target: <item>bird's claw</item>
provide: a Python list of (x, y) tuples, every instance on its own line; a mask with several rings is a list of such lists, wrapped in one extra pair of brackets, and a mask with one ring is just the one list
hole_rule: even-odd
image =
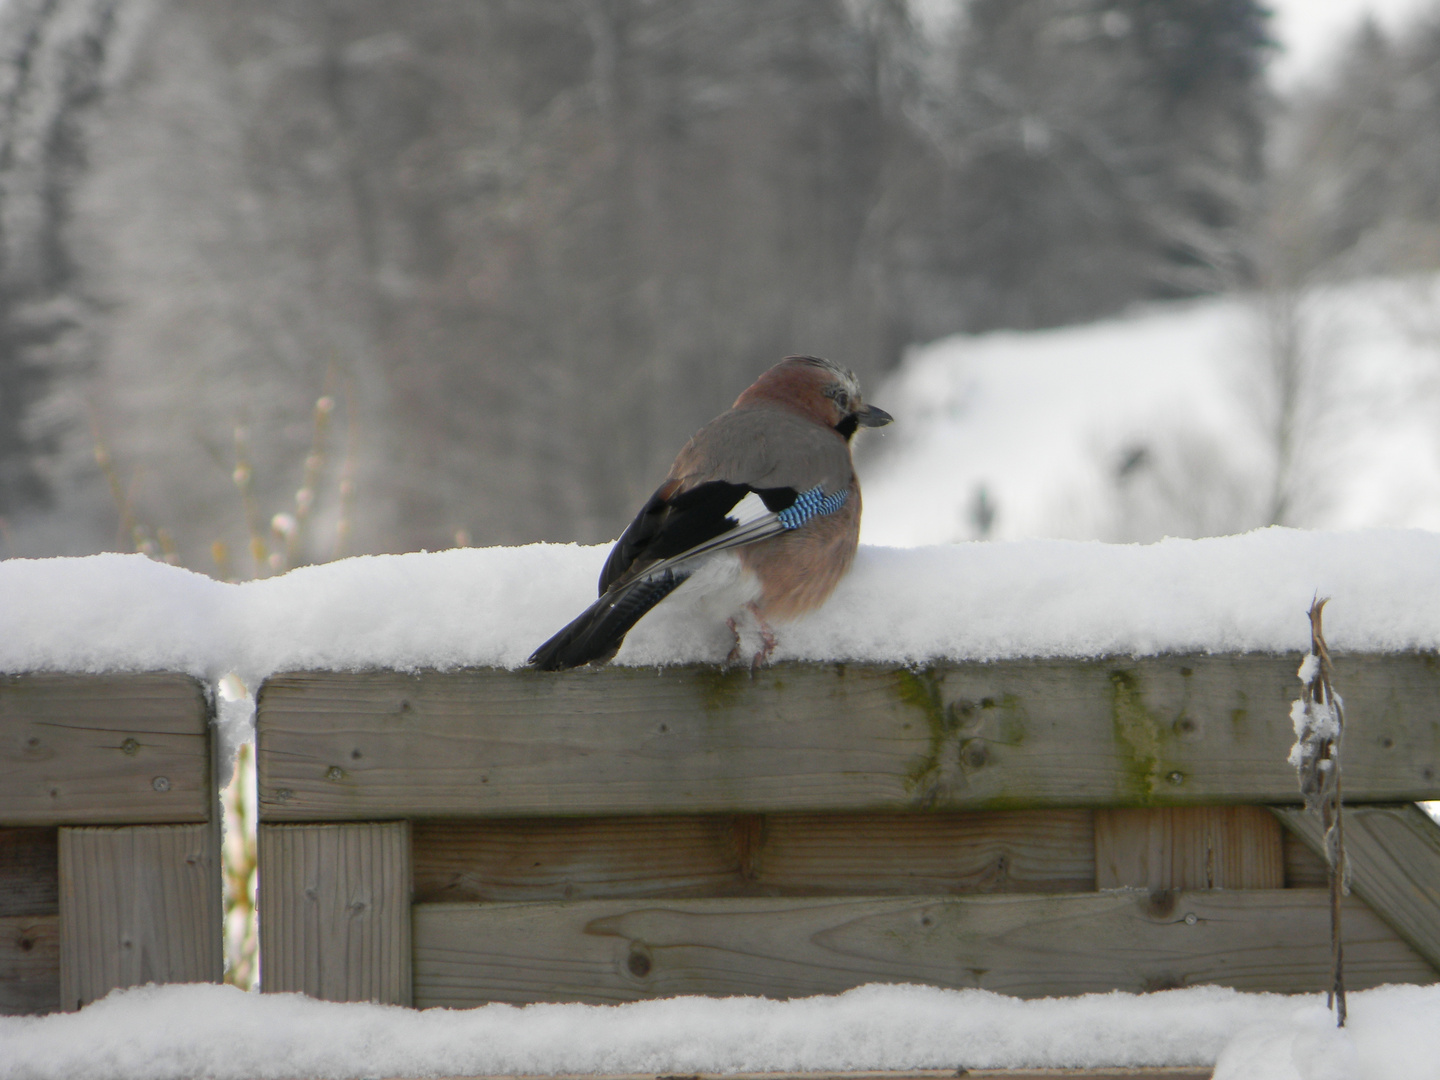
[[(760, 614), (754, 603), (746, 605), (755, 620), (756, 630), (760, 639), (760, 648), (751, 656), (749, 668), (752, 677), (769, 664), (771, 656), (777, 644), (777, 640), (772, 630)], [(739, 664), (745, 651), (743, 637), (735, 617), (726, 619), (726, 625), (733, 636), (734, 642), (725, 659), (723, 666), (728, 669)]]
[(771, 655), (776, 647), (777, 640), (773, 632), (760, 613), (756, 605), (752, 602), (747, 606), (755, 618), (762, 645), (752, 658), (750, 668), (752, 678), (763, 668), (769, 665)]

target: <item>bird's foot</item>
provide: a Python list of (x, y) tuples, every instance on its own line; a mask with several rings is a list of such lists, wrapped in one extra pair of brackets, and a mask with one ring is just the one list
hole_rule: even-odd
[(769, 666), (770, 658), (777, 644), (777, 640), (772, 630), (759, 611), (756, 605), (752, 602), (746, 606), (754, 616), (761, 641), (761, 647), (753, 656), (750, 667), (752, 678), (761, 668)]
[(724, 662), (724, 668), (730, 668), (739, 662), (742, 651), (742, 644), (741, 635), (734, 616), (726, 619), (726, 624), (734, 638), (734, 642)]
[[(745, 606), (751, 618), (735, 617), (727, 618), (726, 625), (733, 637), (733, 644), (727, 655), (723, 666), (729, 668), (741, 664), (745, 655), (750, 654), (749, 667), (752, 676), (767, 665), (778, 642), (774, 633), (753, 602)], [(758, 635), (758, 646), (752, 654), (750, 650)], [(752, 619), (754, 626), (750, 626)]]

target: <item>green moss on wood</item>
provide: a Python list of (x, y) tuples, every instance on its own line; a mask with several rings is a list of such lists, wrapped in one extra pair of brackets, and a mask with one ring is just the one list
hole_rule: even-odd
[(1121, 778), (1125, 794), (1147, 803), (1151, 801), (1162, 782), (1160, 720), (1145, 703), (1140, 677), (1136, 671), (1116, 670), (1110, 673), (1112, 688), (1112, 716), (1116, 747), (1122, 768)]
[(915, 795), (922, 806), (933, 805), (938, 795), (947, 745), (953, 743), (960, 726), (960, 718), (956, 711), (945, 707), (939, 679), (933, 666), (920, 670), (901, 669), (896, 671), (894, 684), (897, 697), (924, 717), (928, 729), (929, 741), (926, 753), (905, 772), (904, 788)]
[(726, 711), (741, 706), (747, 694), (753, 692), (755, 680), (747, 666), (718, 666), (706, 665), (693, 668), (689, 674), (700, 693), (701, 703), (707, 711)]

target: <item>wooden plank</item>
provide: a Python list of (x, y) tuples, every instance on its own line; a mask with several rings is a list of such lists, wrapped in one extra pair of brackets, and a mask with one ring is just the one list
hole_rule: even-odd
[[(1248, 990), (1295, 992), (1322, 990), (1329, 979), (1328, 900), (1325, 891), (1280, 889), (1148, 894), (1131, 890), (1057, 896), (1007, 895), (934, 898), (769, 898), (504, 904), (435, 904), (414, 906), (415, 1003), (422, 1007), (541, 1001), (616, 1002), (680, 994), (796, 996), (839, 992), (872, 981), (909, 981), (952, 987), (976, 987), (1027, 997), (1124, 990), (1139, 991), (1212, 983)], [(1347, 980), (1354, 989), (1396, 982), (1431, 983), (1435, 971), (1358, 900), (1349, 900), (1345, 911)]]
[[(1211, 1080), (1214, 1071), (1209, 1067), (1163, 1066), (1156, 1067), (1045, 1068), (1037, 1069), (949, 1069), (887, 1071), (745, 1072), (716, 1074), (696, 1073), (670, 1077), (650, 1073), (628, 1074), (543, 1074), (543, 1080), (955, 1080), (960, 1077), (964, 1080)], [(485, 1076), (449, 1077), (438, 1080), (541, 1080), (541, 1074), (492, 1074)]]
[[(302, 673), (271, 678), (260, 692), (258, 737), (261, 817), (270, 821), (406, 818), (929, 809), (1007, 809), (1296, 802), (1299, 794), (1286, 755), (1293, 739), (1288, 703), (1296, 694), (1298, 657), (1246, 655), (1100, 660), (1040, 660), (941, 665), (922, 671), (870, 665), (781, 664), (756, 674), (710, 668), (607, 669), (556, 674), (525, 671)], [(1367, 716), (1366, 732), (1347, 741), (1346, 795), (1357, 800), (1440, 798), (1440, 668), (1419, 655), (1338, 657), (1350, 713)]]
[(78, 675), (0, 676), (0, 825), (54, 825), (191, 822), (209, 820), (211, 800), (208, 753), (208, 708), (202, 686), (190, 676), (170, 674)]
[(1095, 888), (1093, 813), (1082, 810), (940, 812), (921, 814), (782, 814), (766, 816), (750, 873), (760, 894), (784, 896), (863, 895), (934, 895), (1002, 892), (1076, 892)]
[(53, 828), (22, 828), (18, 829), (0, 829), (0, 916), (57, 915), (58, 911), (58, 830)]
[(1097, 888), (1141, 888), (1149, 890), (1248, 889), (1284, 888), (1283, 827), (1265, 807), (1175, 807), (1094, 811)]
[(154, 982), (219, 982), (223, 975), (223, 921), (219, 856), (210, 823), (192, 825), (62, 828), (59, 840), (61, 957), (61, 1006), (73, 1010), (105, 995), (112, 989)]
[[(540, 900), (747, 895), (851, 895), (936, 894), (1004, 891), (1064, 892), (1088, 890), (1094, 887), (1094, 842), (1091, 811), (936, 812), (929, 814), (789, 814), (419, 821), (413, 827), (416, 902)], [(1264, 818), (1279, 833), (1279, 827), (1266, 812)]]
[(413, 824), (415, 902), (579, 899), (734, 895), (745, 890), (738, 839), (750, 819), (727, 815), (575, 819), (571, 818), (419, 821)]
[(19, 1015), (56, 1011), (60, 1005), (60, 956), (58, 914), (36, 916), (0, 915), (0, 1015)]
[(258, 833), (259, 919), (262, 989), (268, 992), (297, 992), (332, 1001), (367, 1001), (407, 1005), (411, 1003), (410, 846), (408, 822), (345, 825), (261, 826)]
[[(1344, 807), (1344, 837), (1351, 874), (1351, 887), (1397, 934), (1440, 970), (1440, 827), (1423, 811), (1413, 805), (1353, 805)], [(1318, 855), (1323, 852), (1323, 837), (1319, 819), (1299, 808), (1276, 808), (1276, 815)], [(1347, 975), (1349, 944), (1346, 940)]]
[(1289, 829), (1283, 829), (1283, 852), (1285, 864), (1285, 888), (1325, 888), (1328, 883), (1328, 871), (1323, 855), (1313, 851), (1302, 839)]

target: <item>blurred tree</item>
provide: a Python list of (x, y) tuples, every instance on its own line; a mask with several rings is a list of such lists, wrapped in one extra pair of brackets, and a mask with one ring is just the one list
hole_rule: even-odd
[(1267, 251), (1272, 279), (1293, 285), (1317, 278), (1342, 278), (1440, 267), (1440, 60), (1440, 5), (1431, 5), (1391, 40), (1372, 19), (1361, 23), (1331, 73), (1294, 99), (1284, 123), (1268, 198)]
[[(56, 478), (63, 478), (62, 442), (66, 432), (84, 428), (84, 415), (72, 386), (63, 381), (85, 375), (94, 356), (84, 336), (86, 300), (78, 289), (78, 270), (64, 242), (70, 192), (85, 166), (84, 133), (100, 95), (103, 64), (114, 17), (114, 0), (85, 0), (59, 12), (40, 0), (15, 0), (0, 7), (0, 273), (0, 541), (23, 514), (54, 503)], [(49, 549), (66, 552), (65, 526), (75, 525), (74, 515), (62, 515), (41, 541)], [(98, 513), (80, 526), (83, 533), (101, 527)]]
[(1243, 228), (1250, 219), (1262, 170), (1266, 12), (1252, 0), (972, 0), (953, 44), (954, 89), (944, 110), (952, 153), (940, 226), (946, 242), (932, 249), (937, 273), (949, 279), (966, 329), (1043, 326), (1092, 318), (1139, 299), (1183, 296), (1230, 287), (1245, 278)]
[[(1263, 18), (1251, 0), (975, 0), (944, 37), (921, 33), (905, 0), (542, 0), (409, 4), (364, 0), (13, 0), (0, 11), (0, 54), (17, 89), (8, 114), (33, 150), (0, 158), (0, 465), (12, 488), (98, 520), (111, 498), (90, 456), (90, 413), (135, 518), (169, 527), (188, 565), (217, 538), (239, 552), (248, 541), (234, 486), (236, 440), (247, 447), (247, 490), (257, 505), (287, 506), (298, 489), (352, 492), (352, 552), (447, 546), (458, 533), (481, 543), (613, 537), (686, 437), (778, 356), (799, 351), (834, 356), (872, 382), (910, 342), (954, 332), (1094, 317), (1138, 298), (1210, 290), (1238, 273), (1237, 221), (1258, 176)], [(312, 483), (303, 473), (316, 389), (335, 398), (352, 441)], [(331, 536), (343, 510), (320, 499), (310, 536)], [(112, 529), (67, 530), (70, 544), (108, 545)], [(52, 550), (35, 537), (4, 551)]]

